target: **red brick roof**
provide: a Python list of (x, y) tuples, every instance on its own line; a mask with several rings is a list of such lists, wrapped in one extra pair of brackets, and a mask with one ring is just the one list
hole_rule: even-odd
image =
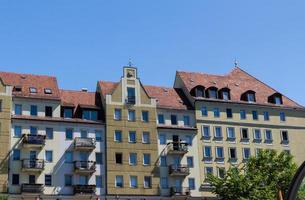
[(81, 107), (94, 108), (98, 108), (99, 106), (98, 99), (95, 92), (76, 91), (72, 90), (60, 90), (61, 104), (64, 106), (71, 106), (75, 107), (75, 108), (79, 106)]
[[(268, 102), (268, 97), (278, 92), (269, 86), (262, 82), (257, 79), (241, 69), (236, 66), (229, 74), (225, 75), (215, 75), (193, 72), (186, 72), (178, 71), (177, 74), (182, 80), (185, 86), (188, 90), (190, 92), (192, 88), (199, 85), (204, 86), (206, 89), (210, 87), (215, 87), (219, 89), (228, 87), (230, 89), (231, 101), (236, 102), (241, 102), (240, 98), (242, 94), (249, 90), (256, 92), (256, 104), (266, 104), (271, 105)], [(303, 107), (285, 96), (282, 96), (283, 104), (282, 106), (290, 107), (303, 108)]]
[[(55, 77), (42, 75), (24, 74), (15, 73), (7, 72), (0, 72), (0, 77), (4, 83), (4, 84), (9, 85), (16, 87), (21, 87), (22, 91), (19, 92), (13, 91), (13, 95), (15, 96), (22, 97), (41, 98), (46, 99), (58, 99), (58, 101), (60, 97), (59, 95), (59, 91), (57, 83), (57, 79)], [(34, 87), (37, 88), (37, 93), (30, 93), (30, 87)], [(45, 94), (45, 89), (48, 88), (52, 90), (52, 94)]]
[(114, 91), (118, 84), (118, 82), (102, 81), (98, 81), (98, 84), (102, 91), (102, 94), (105, 98), (106, 94), (112, 94), (113, 90)]

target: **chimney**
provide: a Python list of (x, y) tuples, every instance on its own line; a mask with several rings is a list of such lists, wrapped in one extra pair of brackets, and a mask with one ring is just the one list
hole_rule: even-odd
[(81, 88), (81, 91), (84, 92), (88, 92), (88, 89), (86, 88)]

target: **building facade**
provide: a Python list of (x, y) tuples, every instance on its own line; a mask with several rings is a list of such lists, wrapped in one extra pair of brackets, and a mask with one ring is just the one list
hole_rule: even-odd
[(98, 81), (96, 91), (90, 93), (85, 89), (78, 91), (59, 89), (56, 78), (49, 76), (0, 72), (0, 140), (1, 144), (0, 155), (1, 162), (0, 179), (0, 192), (8, 194), (11, 199), (168, 199), (215, 199), (206, 180), (207, 173), (223, 177), (230, 166), (242, 164), (262, 149), (274, 149), (278, 151), (289, 151), (299, 166), (305, 159), (304, 143), (305, 139), (305, 108), (237, 67), (225, 75), (214, 75), (190, 72), (176, 72), (174, 86), (170, 88), (155, 86), (146, 86), (141, 83), (136, 68), (129, 66), (123, 68), (123, 74), (119, 82)]

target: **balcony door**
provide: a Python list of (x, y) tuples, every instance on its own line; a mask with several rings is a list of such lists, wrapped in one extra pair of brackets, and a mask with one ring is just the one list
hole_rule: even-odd
[(29, 184), (35, 184), (36, 183), (36, 179), (35, 181), (36, 178), (35, 175), (29, 175)]
[(173, 149), (175, 150), (179, 150), (179, 141), (180, 143), (179, 136), (177, 135), (173, 135), (172, 140), (173, 138)]
[(88, 185), (88, 177), (86, 176), (80, 176), (79, 182), (80, 180), (79, 184), (82, 185)]
[(176, 192), (181, 192), (182, 188), (182, 181), (180, 179), (176, 179), (175, 182)]
[(29, 156), (30, 162), (30, 168), (35, 168), (36, 166), (37, 152), (35, 151), (30, 151), (30, 158)]
[(174, 166), (178, 167), (179, 165), (180, 167), (181, 159), (179, 156), (174, 156)]
[(88, 135), (87, 131), (81, 131), (81, 138), (87, 138), (88, 136)]

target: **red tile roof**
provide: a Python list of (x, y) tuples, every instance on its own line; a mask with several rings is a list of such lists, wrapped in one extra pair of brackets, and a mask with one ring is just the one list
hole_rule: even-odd
[(105, 98), (106, 94), (112, 94), (113, 90), (114, 91), (118, 84), (118, 82), (102, 81), (98, 81), (98, 84), (102, 91), (102, 94)]
[[(195, 72), (186, 72), (178, 71), (177, 74), (182, 80), (185, 86), (188, 90), (190, 92), (192, 88), (199, 85), (204, 86), (206, 89), (210, 87), (215, 87), (219, 89), (228, 87), (230, 89), (231, 101), (236, 102), (241, 102), (240, 98), (243, 93), (249, 90), (252, 90), (256, 92), (256, 104), (266, 104), (271, 105), (268, 102), (268, 97), (278, 92), (266, 84), (265, 84), (238, 67), (235, 67), (229, 74), (225, 75), (214, 75)], [(283, 104), (282, 106), (299, 108), (303, 108), (303, 107), (285, 96), (282, 96)]]
[(64, 106), (72, 106), (76, 108), (76, 107), (81, 106), (79, 107), (94, 108), (99, 108), (98, 98), (96, 97), (96, 93), (94, 92), (77, 91), (73, 90), (60, 90), (61, 104)]
[[(7, 72), (0, 72), (0, 77), (4, 83), (4, 84), (9, 85), (16, 87), (17, 86), (22, 88), (22, 92), (13, 91), (13, 95), (15, 96), (22, 97), (39, 98), (48, 99), (54, 99), (59, 100), (60, 96), (59, 95), (59, 91), (57, 83), (57, 79), (55, 77), (42, 75), (24, 74), (15, 73)], [(30, 93), (29, 87), (33, 87), (37, 88), (37, 93)], [(52, 94), (45, 94), (45, 89), (48, 88), (52, 90)]]

